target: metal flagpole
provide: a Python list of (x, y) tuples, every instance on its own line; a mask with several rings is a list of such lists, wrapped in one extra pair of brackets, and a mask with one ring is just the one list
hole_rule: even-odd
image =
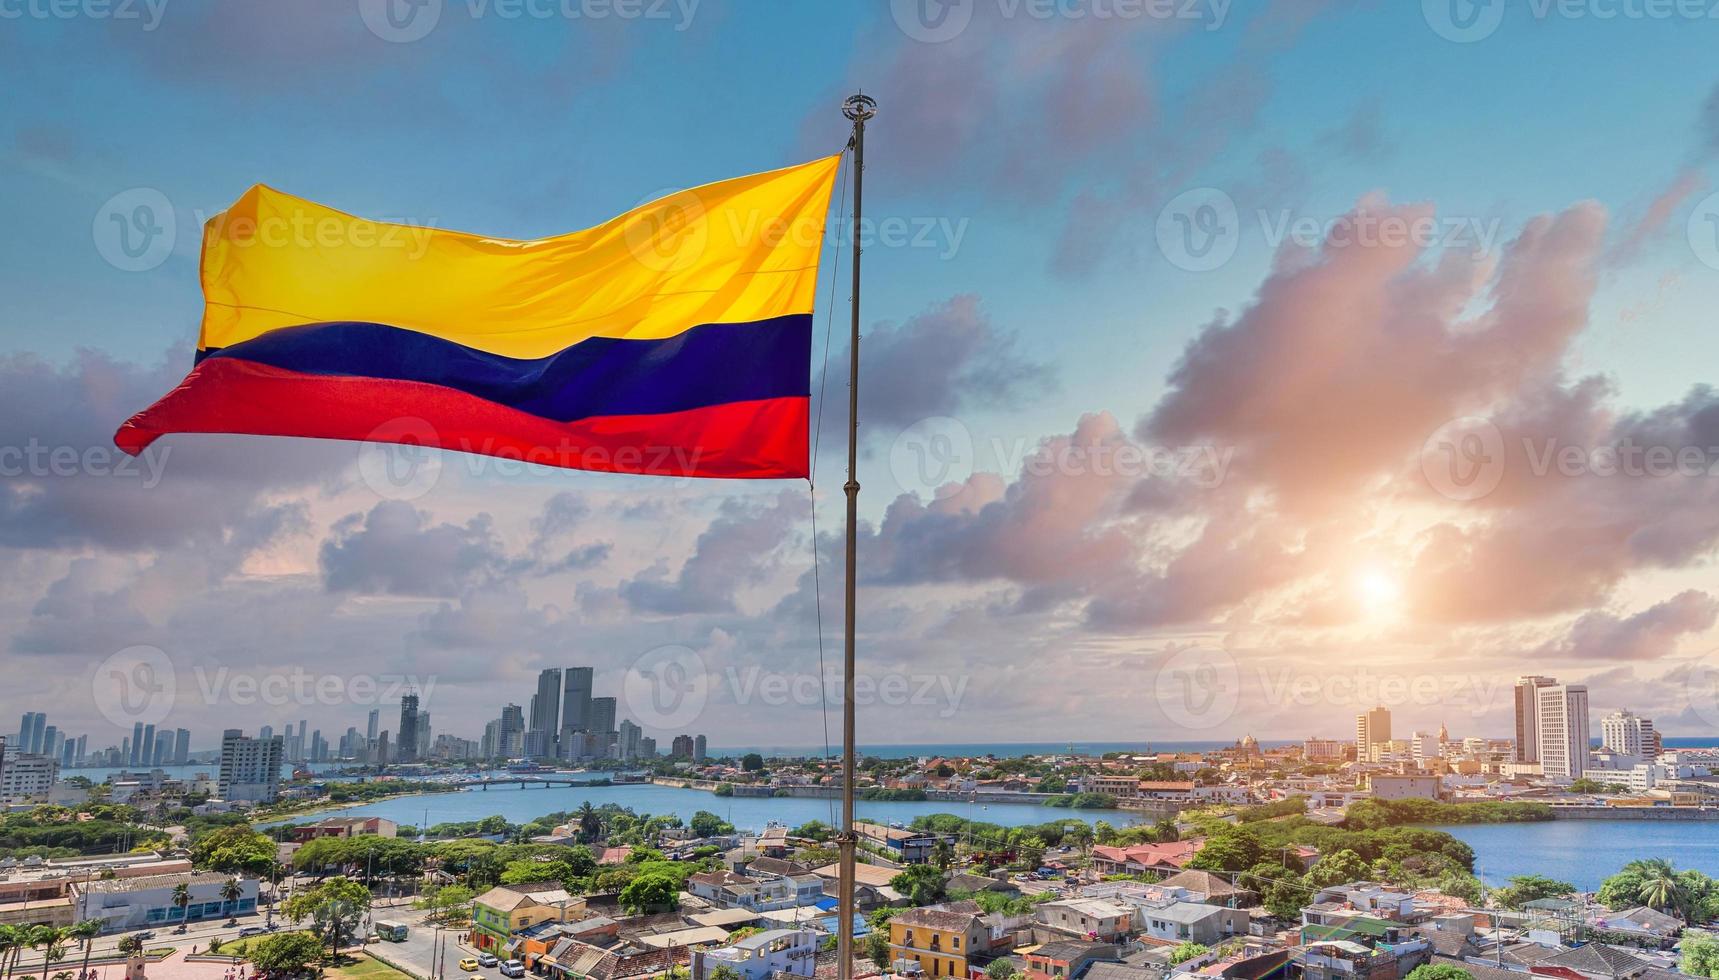
[(839, 898), (837, 932), (838, 938), (839, 980), (852, 980), (853, 928), (856, 913), (854, 804), (856, 775), (855, 742), (855, 658), (857, 496), (861, 486), (857, 480), (857, 449), (860, 318), (860, 272), (861, 266), (860, 229), (863, 177), (863, 142), (865, 122), (875, 115), (878, 103), (868, 96), (857, 94), (848, 98), (842, 106), (843, 115), (854, 124), (851, 140), (853, 151), (852, 281), (850, 346), (848, 468), (846, 484), (845, 619), (843, 680), (843, 749), (841, 830), (838, 837), (839, 859)]

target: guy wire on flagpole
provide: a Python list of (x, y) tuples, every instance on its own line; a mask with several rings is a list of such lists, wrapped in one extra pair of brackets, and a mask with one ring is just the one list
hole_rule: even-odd
[(855, 903), (855, 851), (854, 808), (856, 773), (855, 744), (855, 655), (857, 498), (860, 486), (857, 480), (857, 451), (860, 318), (860, 280), (864, 126), (876, 113), (877, 101), (861, 93), (849, 97), (842, 106), (843, 115), (852, 122), (852, 172), (854, 191), (851, 232), (852, 276), (849, 388), (848, 476), (844, 487), (846, 498), (845, 608), (843, 687), (843, 733), (842, 816), (839, 837), (838, 980), (852, 980)]

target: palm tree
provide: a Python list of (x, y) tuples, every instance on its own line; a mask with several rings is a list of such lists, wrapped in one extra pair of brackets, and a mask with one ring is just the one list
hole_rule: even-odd
[(1681, 913), (1687, 904), (1687, 892), (1669, 861), (1660, 857), (1640, 862), (1640, 873), (1641, 881), (1639, 897), (1644, 904), (1659, 911), (1675, 911)]
[(0, 980), (4, 980), (11, 972), (10, 960), (16, 951), (21, 948), (23, 934), (27, 928), (10, 925), (0, 925)]
[(100, 933), (102, 926), (101, 921), (96, 919), (85, 919), (76, 923), (70, 928), (69, 932), (72, 937), (78, 939), (83, 949), (83, 960), (80, 968), (79, 977), (86, 976), (88, 969), (88, 965), (93, 949), (93, 939)]
[(231, 918), (236, 915), (235, 909), (244, 892), (242, 887), (236, 877), (230, 877), (222, 886), (219, 893), (224, 902), (224, 913)]
[(43, 951), (43, 973), (46, 974), (48, 965), (61, 959), (64, 954), (64, 945), (69, 935), (69, 929), (44, 925), (35, 927), (29, 934), (28, 945), (32, 948), (42, 947)]
[(177, 931), (184, 932), (187, 928), (188, 905), (192, 902), (188, 883), (182, 882), (173, 889), (171, 898), (172, 904), (180, 909), (180, 924)]
[(582, 804), (577, 812), (580, 826), (581, 835), (585, 843), (591, 843), (598, 839), (602, 829), (601, 819), (592, 803), (588, 800)]

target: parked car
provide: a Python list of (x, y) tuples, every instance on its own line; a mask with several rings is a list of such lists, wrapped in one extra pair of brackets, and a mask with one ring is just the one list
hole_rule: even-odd
[(240, 929), (238, 934), (240, 939), (266, 934), (269, 930), (261, 926), (251, 926)]
[(500, 971), (503, 976), (518, 980), (525, 976), (525, 967), (522, 961), (515, 959), (510, 959), (500, 965)]
[(458, 968), (462, 971), (470, 973), (479, 969), (479, 964), (477, 959), (472, 957), (461, 958), (458, 964)]
[(499, 962), (497, 957), (489, 953), (482, 953), (476, 958), (480, 967), (487, 968), (493, 968), (497, 966)]

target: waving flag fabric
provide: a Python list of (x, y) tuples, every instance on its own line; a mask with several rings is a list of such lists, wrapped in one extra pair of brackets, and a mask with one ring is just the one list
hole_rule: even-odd
[(791, 168), (713, 183), (653, 201), (589, 230), (533, 241), (502, 240), (443, 230), (367, 221), (256, 185), (205, 228), (201, 276), (206, 302), (196, 366), (176, 389), (125, 423), (115, 436), (118, 447), (135, 455), (166, 432), (227, 432), (431, 444), (450, 449), (580, 469), (709, 477), (773, 478), (806, 476), (812, 310), (826, 214), (839, 158), (831, 157)]

